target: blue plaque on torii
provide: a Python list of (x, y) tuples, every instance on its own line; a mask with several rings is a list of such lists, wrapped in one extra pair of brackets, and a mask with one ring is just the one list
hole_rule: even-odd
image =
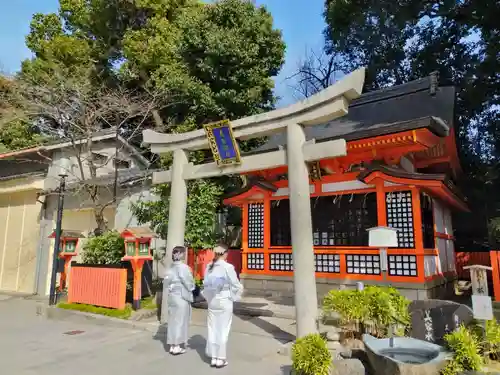
[(204, 125), (205, 132), (206, 132), (210, 148), (212, 152), (214, 159), (219, 166), (225, 166), (229, 165), (240, 164), (241, 159), (238, 145), (234, 137), (229, 120), (223, 120), (218, 122)]

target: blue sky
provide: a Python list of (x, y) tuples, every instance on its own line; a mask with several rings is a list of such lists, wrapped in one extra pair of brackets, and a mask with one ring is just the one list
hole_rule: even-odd
[[(290, 82), (285, 79), (293, 74), (305, 52), (306, 48), (320, 48), (322, 41), (322, 31), (324, 27), (324, 23), (322, 15), (324, 0), (256, 0), (256, 4), (265, 5), (274, 17), (275, 27), (282, 30), (287, 47), (285, 64), (279, 76), (275, 78), (276, 86), (276, 94), (281, 97), (280, 105), (285, 105), (295, 101), (288, 86)], [(10, 74), (15, 72), (19, 69), (21, 60), (31, 57), (30, 51), (26, 48), (24, 39), (29, 30), (29, 24), (33, 13), (41, 12), (43, 13), (56, 12), (58, 8), (58, 0), (5, 0), (0, 15), (0, 70)]]

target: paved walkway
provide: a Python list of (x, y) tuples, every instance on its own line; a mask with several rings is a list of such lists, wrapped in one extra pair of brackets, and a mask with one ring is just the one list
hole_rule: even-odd
[(48, 375), (59, 374), (82, 375), (103, 375), (118, 374), (122, 375), (185, 374), (248, 374), (271, 375), (289, 374), (289, 360), (285, 357), (277, 354), (279, 347), (291, 338), (289, 333), (294, 331), (293, 322), (271, 318), (235, 318), (234, 329), (230, 339), (228, 351), (230, 365), (224, 369), (211, 369), (205, 361), (204, 352), (206, 329), (203, 324), (204, 312), (195, 311), (191, 330), (190, 349), (184, 356), (172, 357), (166, 353), (164, 345), (164, 334), (129, 329), (98, 326), (83, 322), (48, 320), (36, 313), (39, 302), (19, 299), (9, 299), (1, 298), (0, 303), (0, 373), (20, 375)]

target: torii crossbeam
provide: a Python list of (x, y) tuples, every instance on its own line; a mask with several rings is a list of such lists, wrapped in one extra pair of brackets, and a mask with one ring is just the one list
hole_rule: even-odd
[(164, 134), (149, 130), (143, 131), (143, 140), (146, 145), (150, 145), (152, 152), (158, 154), (173, 152), (173, 167), (167, 171), (156, 172), (153, 177), (153, 183), (171, 183), (171, 190), (167, 242), (167, 251), (171, 252), (174, 246), (184, 244), (186, 210), (187, 206), (187, 180), (220, 176), (230, 174), (237, 174), (283, 166), (287, 166), (288, 170), (295, 299), (297, 327), (297, 338), (317, 331), (318, 306), (315, 276), (309, 180), (307, 162), (347, 155), (346, 143), (343, 139), (319, 143), (307, 141), (302, 127), (323, 124), (347, 114), (350, 101), (361, 95), (365, 74), (365, 68), (353, 72), (331, 86), (304, 100), (287, 107), (231, 121), (234, 137), (242, 140), (266, 136), (285, 130), (287, 138), (287, 149), (243, 157), (239, 165), (221, 167), (214, 163), (195, 165), (188, 162), (187, 152), (202, 149), (208, 149), (209, 145), (204, 129), (178, 134)]

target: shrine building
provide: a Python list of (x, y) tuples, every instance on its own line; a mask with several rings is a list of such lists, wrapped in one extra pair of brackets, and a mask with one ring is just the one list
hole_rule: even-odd
[[(437, 74), (405, 84), (363, 94), (351, 102), (347, 115), (324, 124), (304, 128), (306, 139), (318, 143), (339, 139), (347, 141), (347, 155), (310, 163), (310, 199), (312, 215), (315, 267), (318, 296), (324, 296), (330, 289), (355, 286), (358, 281), (373, 285), (391, 285), (413, 300), (443, 297), (453, 290), (453, 281), (456, 276), (452, 212), (467, 210), (466, 203), (453, 182), (461, 173), (455, 138), (454, 120), (455, 88), (450, 86), (439, 86)], [(249, 183), (241, 190), (224, 200), (225, 204), (243, 208), (242, 265), (241, 278), (248, 294), (293, 297), (293, 266), (291, 244), (290, 206), (288, 198), (287, 165), (276, 168), (247, 173)], [(368, 246), (368, 229), (377, 226), (389, 226), (397, 229), (398, 247), (387, 249), (387, 272), (382, 272), (380, 249)], [(286, 148), (286, 137), (283, 132), (269, 137), (267, 143), (252, 153), (261, 153)]]

